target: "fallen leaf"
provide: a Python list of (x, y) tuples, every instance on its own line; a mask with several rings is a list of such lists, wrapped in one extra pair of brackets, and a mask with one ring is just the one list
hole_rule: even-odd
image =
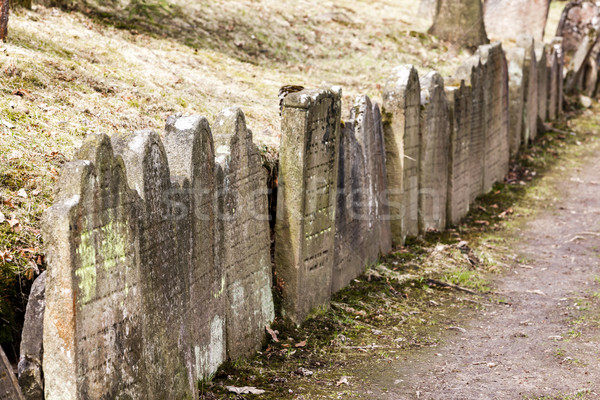
[(16, 128), (15, 127), (15, 125), (11, 123), (10, 122), (5, 120), (1, 120), (0, 122), (5, 126), (10, 129)]
[(266, 330), (269, 334), (274, 342), (279, 342), (277, 335), (279, 332), (275, 330), (272, 330), (270, 326), (268, 324), (265, 328)]
[(12, 219), (8, 219), (7, 221), (13, 231), (18, 232), (21, 230), (20, 227), (20, 221), (14, 218)]
[(300, 367), (296, 372), (296, 374), (307, 377), (307, 376), (311, 376), (315, 373), (314, 372), (310, 370), (303, 367)]
[(254, 387), (244, 387), (226, 386), (226, 389), (230, 392), (238, 394), (261, 394), (265, 393), (265, 391)]
[(295, 347), (298, 348), (306, 346), (307, 342), (308, 341), (304, 340), (300, 342), (295, 344)]
[(349, 385), (348, 377), (346, 376), (342, 376), (338, 382), (336, 384), (338, 387), (342, 385), (342, 384)]
[(32, 193), (33, 196), (39, 196), (37, 195), (41, 194), (42, 191), (38, 189), (36, 191), (35, 189)]
[(0, 224), (5, 222), (6, 220), (6, 219), (3, 213), (1, 211), (0, 214)]
[(483, 220), (476, 220), (475, 223), (480, 225), (484, 225), (488, 226), (490, 224), (489, 221)]
[(19, 193), (17, 193), (19, 197), (26, 198), (24, 199), (28, 198), (27, 191), (26, 193), (25, 189), (21, 188), (18, 192)]
[(4, 205), (5, 205), (10, 208), (13, 209), (15, 209), (16, 208), (12, 201), (12, 198), (7, 198), (9, 199), (4, 200)]

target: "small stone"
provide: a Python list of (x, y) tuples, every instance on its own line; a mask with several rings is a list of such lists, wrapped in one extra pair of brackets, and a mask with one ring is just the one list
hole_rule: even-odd
[(18, 192), (19, 193), (17, 193), (19, 197), (26, 198), (24, 199), (28, 198), (27, 191), (26, 193), (25, 189), (21, 188)]
[(589, 97), (584, 95), (580, 95), (580, 101), (581, 105), (585, 108), (590, 108), (592, 105), (592, 99)]

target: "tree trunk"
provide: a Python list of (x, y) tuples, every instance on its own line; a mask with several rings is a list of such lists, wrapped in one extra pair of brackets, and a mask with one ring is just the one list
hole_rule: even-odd
[(9, 14), (9, 0), (0, 0), (0, 40), (5, 41), (6, 39)]
[(473, 49), (480, 45), (490, 42), (487, 37), (483, 20), (483, 9), (481, 0), (437, 0), (436, 11), (433, 24), (428, 33), (438, 36), (441, 39), (463, 47)]

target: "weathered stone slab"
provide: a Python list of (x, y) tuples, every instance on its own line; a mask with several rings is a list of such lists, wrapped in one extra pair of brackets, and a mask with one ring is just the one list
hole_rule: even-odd
[(0, 400), (25, 400), (11, 366), (2, 348), (0, 346)]
[(280, 150), (280, 162), (277, 216), (275, 231), (275, 265), (277, 277), (283, 281), (283, 312), (297, 323), (303, 320), (313, 307), (321, 305), (329, 300), (331, 293), (335, 226), (338, 153), (340, 130), (341, 93), (336, 93), (330, 90), (304, 90), (284, 97), (282, 112), (282, 136)]
[(428, 32), (439, 37), (442, 41), (447, 41), (459, 46), (474, 49), (478, 46), (489, 42), (484, 25), (482, 0), (436, 0), (435, 14), (433, 24)]
[(189, 264), (186, 278), (189, 283), (189, 307), (181, 311), (189, 328), (188, 347), (192, 362), (188, 364), (190, 380), (195, 381), (210, 376), (226, 358), (225, 327), (225, 296), (223, 292), (224, 275), (215, 251), (215, 217), (214, 213), (215, 187), (215, 155), (212, 134), (207, 120), (199, 116), (172, 116), (167, 119), (164, 145), (171, 175), (172, 187), (169, 199), (173, 209), (171, 213), (174, 220), (176, 233), (180, 247), (181, 262)]
[[(543, 130), (543, 124), (548, 118), (548, 89), (547, 78), (548, 74), (547, 69), (547, 50), (545, 44), (536, 44), (535, 51), (537, 62), (537, 78), (538, 100), (538, 128)], [(530, 140), (534, 140), (538, 132), (532, 132)]]
[(43, 232), (47, 247), (48, 267), (46, 287), (46, 307), (44, 317), (44, 353), (43, 364), (46, 399), (108, 398), (120, 396), (136, 399), (146, 398), (145, 368), (142, 331), (142, 287), (138, 249), (138, 219), (141, 212), (137, 194), (128, 188), (123, 161), (113, 155), (113, 149), (107, 136), (100, 135), (89, 137), (77, 156), (83, 160), (74, 161), (63, 166), (54, 205), (46, 211)]
[(459, 87), (447, 87), (446, 90), (448, 100), (450, 127), (450, 146), (448, 166), (449, 168), (448, 176), (447, 225), (455, 225), (469, 212), (470, 194), (470, 186), (471, 181), (469, 167), (471, 130), (472, 88), (465, 85), (463, 80)]
[(418, 73), (412, 65), (405, 65), (396, 68), (387, 81), (383, 93), (383, 122), (385, 145), (392, 238), (393, 244), (403, 244), (406, 237), (418, 235), (418, 193), (419, 189), (418, 176), (420, 149), (420, 87)]
[(548, 115), (549, 120), (553, 121), (557, 118), (558, 100), (558, 93), (559, 89), (558, 84), (558, 55), (554, 46), (550, 46), (547, 62), (547, 88), (548, 97), (547, 101)]
[(28, 300), (21, 340), (20, 349), (20, 357), (18, 365), (18, 378), (20, 386), (24, 396), (28, 400), (43, 400), (44, 395), (42, 367), (43, 353), (43, 327), (45, 304), (45, 285), (47, 272), (43, 271), (35, 280), (32, 286)]
[(359, 143), (357, 139), (359, 129), (364, 127), (358, 117), (356, 103), (351, 112), (351, 119), (345, 122), (341, 132), (339, 147), (337, 200), (335, 226), (335, 240), (332, 282), (332, 292), (334, 293), (346, 286), (351, 280), (362, 273), (368, 261), (367, 253), (375, 243), (369, 241), (369, 235), (373, 235), (373, 231), (369, 232), (369, 227), (373, 227), (371, 221), (368, 207), (370, 198), (369, 185), (363, 148), (363, 143)]
[(367, 96), (362, 96), (355, 99), (350, 120), (345, 122), (341, 137), (339, 149), (338, 188), (336, 219), (336, 239), (334, 265), (331, 291), (335, 292), (344, 287), (353, 279), (363, 273), (366, 265), (376, 261), (381, 254), (387, 254), (391, 249), (391, 234), (389, 220), (389, 208), (387, 202), (387, 185), (381, 116), (377, 105), (373, 105)]
[(481, 58), (484, 69), (483, 89), (485, 113), (485, 139), (483, 183), (483, 193), (488, 192), (494, 183), (503, 180), (508, 171), (509, 156), (508, 133), (509, 110), (508, 81), (508, 70), (501, 43), (497, 42), (490, 45), (480, 46), (477, 53)]
[(485, 27), (488, 34), (492, 39), (513, 39), (523, 34), (529, 35), (540, 41), (543, 39), (549, 8), (550, 0), (486, 0), (484, 7), (484, 15)]
[(449, 120), (447, 99), (444, 90), (444, 80), (437, 72), (430, 72), (420, 79), (421, 89), (422, 119), (419, 177), (419, 224), (420, 232), (424, 233), (431, 229), (438, 230), (444, 229), (446, 225), (446, 208), (448, 177), (449, 129)]
[[(557, 72), (556, 70), (557, 78), (557, 97), (556, 112), (558, 117), (562, 116), (563, 110), (564, 88), (564, 74), (565, 56), (563, 46), (563, 38), (559, 37), (554, 37), (551, 43), (557, 56)], [(589, 92), (593, 93), (596, 88), (595, 82), (590, 81), (599, 79), (597, 73), (591, 73), (590, 80), (586, 84), (590, 86), (585, 86)], [(597, 55), (600, 56), (600, 48), (596, 46)]]
[(484, 83), (484, 69), (478, 56), (473, 56), (457, 69), (455, 79), (464, 81), (466, 85), (471, 87), (470, 124), (469, 154), (468, 159), (469, 183), (469, 204), (473, 202), (483, 191), (483, 177), (484, 165), (486, 126), (485, 120)]
[(525, 75), (525, 49), (520, 47), (507, 49), (506, 56), (508, 65), (509, 87), (509, 104), (510, 117), (509, 146), (511, 156), (516, 154), (519, 150), (522, 141), (522, 137), (525, 108), (525, 93), (526, 87), (524, 73)]
[(270, 236), (266, 176), (257, 147), (253, 142), (251, 130), (247, 129), (244, 115), (240, 108), (224, 109), (217, 117), (213, 130), (216, 150), (218, 197), (221, 201), (219, 220), (219, 239), (217, 243), (220, 262), (224, 271), (227, 306), (226, 330), (227, 334), (227, 358), (234, 360), (242, 356), (250, 355), (260, 347), (264, 338), (265, 327), (274, 320), (274, 308), (271, 287), (271, 273)]
[(522, 139), (521, 144), (527, 145), (537, 133), (538, 109), (538, 81), (537, 72), (538, 70), (533, 38), (529, 36), (519, 38), (519, 45), (525, 49), (524, 67), (523, 71), (524, 93), (524, 115)]

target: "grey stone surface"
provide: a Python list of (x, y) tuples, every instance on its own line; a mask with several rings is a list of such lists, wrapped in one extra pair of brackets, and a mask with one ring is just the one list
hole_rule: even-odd
[(46, 271), (43, 271), (35, 280), (32, 286), (28, 300), (21, 339), (20, 350), (20, 356), (18, 366), (18, 374), (19, 384), (22, 390), (24, 397), (28, 400), (40, 400), (44, 398), (43, 387), (42, 361), (43, 359), (43, 327), (45, 304), (45, 299)]
[(485, 113), (485, 125), (483, 187), (483, 193), (488, 192), (495, 182), (502, 181), (508, 172), (509, 152), (509, 107), (508, 84), (508, 70), (501, 43), (497, 42), (489, 45), (480, 46), (477, 52), (481, 58), (484, 69), (483, 89)]
[(297, 323), (301, 322), (313, 307), (324, 304), (329, 300), (331, 293), (335, 226), (338, 153), (340, 130), (341, 94), (328, 90), (304, 90), (287, 96), (283, 100), (277, 217), (275, 229), (275, 266), (277, 277), (283, 284), (283, 312)]
[(510, 154), (515, 155), (519, 150), (522, 140), (522, 134), (524, 130), (525, 98), (525, 92), (526, 88), (525, 81), (525, 57), (526, 49), (519, 47), (507, 49), (506, 56), (508, 65), (509, 87), (509, 100), (510, 120), (509, 140)]
[(110, 398), (119, 395), (133, 399), (146, 398), (144, 379), (146, 373), (143, 354), (142, 319), (142, 289), (138, 251), (138, 220), (140, 211), (137, 193), (128, 188), (122, 159), (114, 157), (109, 138), (100, 134), (88, 138), (79, 152), (77, 160), (63, 166), (54, 205), (44, 213), (43, 234), (47, 248), (48, 266), (46, 281), (46, 307), (44, 317), (43, 365), (46, 399)]
[(444, 88), (443, 78), (436, 72), (430, 72), (420, 79), (421, 92), (422, 118), (419, 177), (419, 229), (422, 234), (430, 229), (439, 230), (445, 229), (446, 224), (446, 202), (447, 198), (449, 142), (450, 138), (448, 106)]
[(514, 39), (523, 33), (531, 36), (538, 40), (542, 40), (544, 35), (549, 9), (550, 0), (486, 0), (484, 7), (484, 17), (486, 30), (491, 39)]
[(459, 87), (447, 87), (446, 91), (448, 100), (450, 124), (450, 146), (448, 166), (447, 225), (455, 225), (469, 212), (470, 194), (470, 185), (471, 181), (469, 167), (471, 130), (472, 88), (462, 81)]
[[(564, 86), (565, 81), (564, 77), (565, 59), (564, 46), (562, 37), (554, 37), (551, 43), (557, 56), (557, 72), (556, 70), (557, 78), (557, 97), (556, 112), (558, 117), (562, 116), (563, 110)], [(584, 86), (589, 93), (594, 93), (596, 86), (591, 80), (597, 81), (599, 75), (592, 73), (590, 79), (590, 81), (586, 82), (586, 86)], [(598, 56), (600, 56), (600, 48), (595, 47)]]
[(17, 379), (7, 358), (2, 348), (0, 346), (0, 400), (25, 400), (19, 386)]
[(226, 358), (225, 325), (226, 318), (225, 311), (226, 301), (223, 287), (225, 277), (215, 250), (216, 227), (215, 206), (215, 154), (212, 134), (207, 120), (199, 116), (172, 116), (167, 119), (164, 144), (170, 170), (172, 185), (170, 200), (173, 207), (172, 211), (178, 239), (181, 243), (181, 252), (182, 262), (194, 265), (187, 270), (187, 279), (189, 283), (189, 304), (187, 309), (182, 310), (187, 324), (190, 328), (187, 346), (191, 349), (186, 357), (194, 360), (187, 365), (192, 380), (202, 379), (211, 375)]
[(466, 85), (471, 87), (470, 93), (471, 97), (470, 110), (470, 130), (468, 162), (469, 182), (469, 204), (473, 202), (483, 191), (484, 152), (486, 131), (485, 114), (486, 111), (484, 99), (484, 69), (478, 56), (473, 56), (457, 69), (454, 79), (459, 81), (464, 81)]
[(363, 273), (366, 265), (376, 261), (380, 254), (387, 254), (391, 249), (391, 235), (387, 202), (387, 182), (381, 116), (377, 105), (373, 105), (367, 96), (362, 96), (355, 99), (350, 120), (345, 122), (341, 135), (339, 150), (338, 175), (338, 187), (336, 217), (335, 255), (332, 282), (332, 293), (344, 287), (353, 279)]
[(404, 65), (396, 68), (386, 82), (383, 94), (383, 123), (386, 157), (386, 162), (392, 237), (392, 242), (396, 245), (403, 244), (406, 236), (418, 236), (418, 174), (420, 151), (420, 115), (421, 111), (420, 98), (420, 87), (418, 73), (412, 65)]
[(522, 144), (527, 145), (537, 133), (538, 113), (538, 79), (537, 75), (538, 69), (534, 42), (533, 38), (529, 36), (520, 37), (518, 42), (525, 50), (525, 54), (523, 74), (524, 90), (524, 116), (522, 136)]
[(452, 44), (473, 49), (482, 44), (489, 43), (484, 24), (482, 0), (437, 0), (433, 24), (429, 30), (429, 33), (438, 36), (441, 40), (451, 42)]
[(216, 161), (218, 165), (217, 180), (220, 215), (218, 219), (219, 241), (217, 245), (220, 260), (225, 276), (227, 357), (232, 360), (252, 354), (260, 347), (264, 338), (265, 327), (274, 320), (274, 308), (271, 287), (271, 261), (270, 248), (271, 244), (268, 218), (266, 176), (257, 147), (253, 142), (251, 130), (246, 127), (245, 117), (240, 108), (229, 108), (219, 113), (213, 126)]
[(550, 46), (547, 61), (547, 90), (548, 96), (547, 100), (548, 116), (549, 120), (553, 121), (557, 118), (558, 100), (559, 91), (558, 76), (559, 71), (558, 62), (558, 55), (554, 46)]
[[(538, 127), (543, 129), (543, 124), (548, 118), (548, 101), (547, 66), (547, 52), (546, 45), (536, 43), (535, 51), (537, 62), (537, 78), (538, 100)], [(530, 140), (534, 140), (538, 132), (532, 132)]]

